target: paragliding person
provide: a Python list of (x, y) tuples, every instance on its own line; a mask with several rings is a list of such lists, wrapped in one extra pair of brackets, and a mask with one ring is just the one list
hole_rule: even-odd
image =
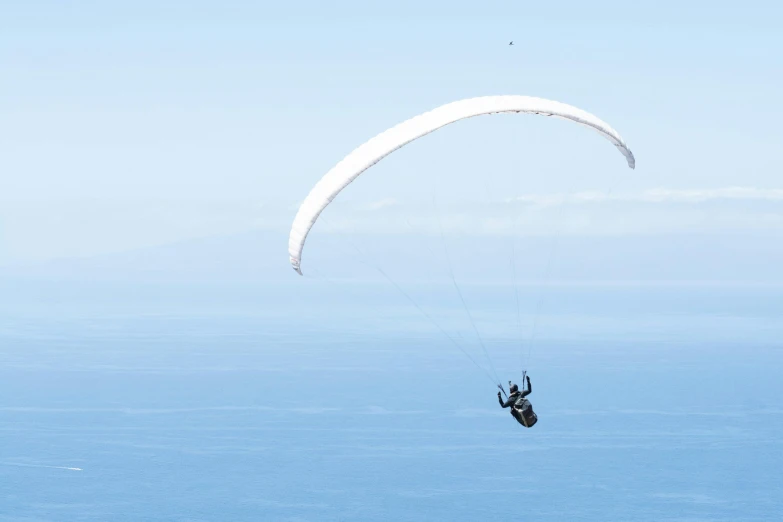
[(516, 384), (510, 384), (510, 394), (505, 402), (501, 399), (501, 392), (498, 392), (498, 399), (502, 408), (511, 408), (511, 414), (519, 423), (528, 428), (532, 427), (537, 421), (537, 417), (533, 410), (532, 405), (525, 397), (532, 392), (532, 388), (529, 376), (525, 376), (527, 384), (527, 389), (520, 392)]

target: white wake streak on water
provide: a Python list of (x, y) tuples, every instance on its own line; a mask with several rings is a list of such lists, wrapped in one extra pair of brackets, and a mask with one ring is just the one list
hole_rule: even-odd
[(73, 471), (83, 471), (82, 468), (75, 467), (59, 466), (39, 464), (16, 463), (10, 462), (2, 462), (0, 465), (18, 467), (44, 468), (55, 469), (59, 469)]

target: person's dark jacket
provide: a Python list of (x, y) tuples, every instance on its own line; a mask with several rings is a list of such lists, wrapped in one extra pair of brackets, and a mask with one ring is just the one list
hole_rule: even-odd
[(532, 392), (532, 388), (529, 377), (526, 378), (527, 386), (527, 390), (519, 391), (512, 393), (508, 396), (508, 399), (504, 402), (499, 394), (498, 396), (499, 402), (502, 408), (508, 408), (513, 406), (519, 398), (524, 398)]

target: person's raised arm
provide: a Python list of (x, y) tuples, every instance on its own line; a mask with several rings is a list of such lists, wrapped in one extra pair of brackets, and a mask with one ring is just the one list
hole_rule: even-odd
[(512, 400), (510, 396), (505, 402), (502, 400), (500, 392), (498, 392), (498, 398), (500, 405), (502, 408), (506, 408), (510, 407), (514, 404), (515, 400)]
[(529, 376), (526, 376), (527, 388), (528, 389), (522, 392), (522, 397), (524, 397), (532, 393), (532, 388)]

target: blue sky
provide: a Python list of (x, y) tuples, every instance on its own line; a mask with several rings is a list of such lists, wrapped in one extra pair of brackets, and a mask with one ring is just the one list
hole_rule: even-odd
[[(255, 2), (137, 2), (124, 6), (99, 2), (71, 4), (32, 1), (3, 6), (0, 21), (0, 174), (0, 265), (125, 251), (192, 238), (261, 229), (285, 230), (310, 186), (346, 153), (378, 132), (417, 113), (460, 98), (492, 94), (525, 94), (551, 98), (585, 108), (619, 130), (637, 156), (637, 170), (629, 171), (609, 143), (577, 126), (531, 117), (489, 117), (456, 125), (399, 151), (350, 188), (325, 216), (334, 229), (409, 233), (402, 223), (412, 221), (416, 232), (432, 232), (435, 217), (463, 232), (489, 234), (508, 229), (519, 218), (504, 222), (498, 205), (512, 194), (526, 202), (524, 234), (551, 234), (554, 211), (573, 234), (758, 233), (773, 241), (783, 229), (779, 154), (783, 59), (782, 8), (776, 2), (656, 2), (396, 2), (392, 4), (353, 2), (267, 4)], [(488, 182), (476, 195), (476, 179)]]

